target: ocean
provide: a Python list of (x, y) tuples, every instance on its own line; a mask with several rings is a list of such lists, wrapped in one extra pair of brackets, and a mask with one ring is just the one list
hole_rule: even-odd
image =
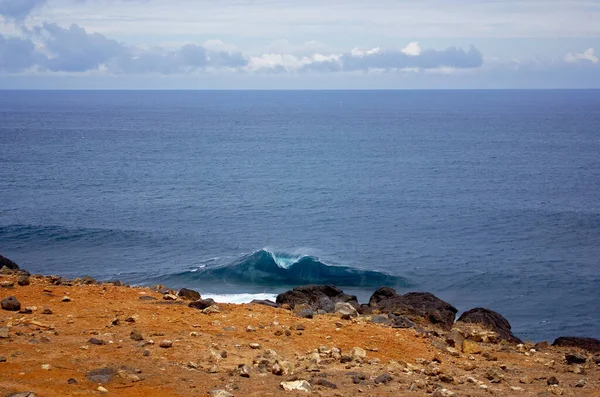
[(399, 292), (430, 291), (462, 311), (483, 306), (505, 315), (521, 339), (550, 340), (561, 335), (600, 336), (600, 90), (501, 91), (461, 90), (451, 91), (0, 91), (0, 252), (33, 273), (54, 274), (72, 277), (87, 275), (103, 280), (118, 279), (131, 284), (195, 288), (204, 295), (234, 302), (272, 296), (294, 286), (309, 283), (332, 283), (366, 301), (380, 285), (394, 286)]

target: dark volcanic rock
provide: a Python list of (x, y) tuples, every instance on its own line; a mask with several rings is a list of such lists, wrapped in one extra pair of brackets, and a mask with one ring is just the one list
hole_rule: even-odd
[(316, 310), (321, 310), (327, 313), (333, 313), (335, 310), (335, 303), (327, 296), (325, 296), (318, 299), (314, 306)]
[(403, 316), (396, 315), (390, 312), (389, 317), (392, 322), (392, 327), (395, 328), (416, 328), (416, 324), (414, 322)]
[(9, 259), (1, 255), (0, 256), (0, 269), (4, 267), (5, 265), (8, 269), (15, 270), (19, 270), (19, 266), (16, 263)]
[(17, 282), (19, 286), (26, 286), (30, 285), (30, 280), (28, 275), (23, 275), (25, 274), (18, 276)]
[(441, 300), (430, 293), (413, 292), (402, 295), (397, 294), (394, 289), (387, 287), (383, 287), (376, 290), (370, 299), (369, 304), (373, 309), (377, 309), (384, 313), (391, 313), (408, 317), (410, 319), (423, 319), (433, 324), (436, 324), (448, 329), (452, 327), (457, 309), (448, 303)]
[(296, 314), (298, 317), (311, 319), (313, 318), (315, 313), (314, 312), (313, 310), (309, 308), (305, 308), (297, 312)]
[(9, 311), (18, 311), (22, 308), (20, 303), (15, 296), (11, 296), (6, 298), (2, 299), (1, 304), (2, 309)]
[(565, 356), (565, 360), (568, 365), (575, 364), (584, 364), (586, 361), (586, 357), (576, 354), (566, 354)]
[(310, 383), (317, 385), (332, 389), (336, 389), (338, 388), (337, 385), (324, 379), (320, 378), (319, 378)]
[(263, 300), (259, 300), (255, 299), (250, 302), (252, 304), (256, 304), (263, 305), (275, 308), (280, 308), (280, 305), (268, 299)]
[(590, 351), (595, 353), (600, 351), (600, 340), (594, 338), (584, 337), (559, 337), (553, 342), (552, 346), (573, 347), (579, 348)]
[(101, 384), (105, 384), (110, 382), (114, 378), (117, 373), (117, 370), (113, 368), (99, 368), (91, 371), (86, 374), (87, 378), (92, 382)]
[(390, 375), (386, 373), (387, 374), (383, 374), (377, 377), (374, 382), (377, 384), (386, 384), (393, 380), (393, 379)]
[(190, 300), (197, 301), (201, 299), (201, 294), (196, 291), (191, 289), (183, 288), (178, 292), (178, 296), (179, 296), (184, 299)]
[(207, 299), (204, 299), (192, 302), (188, 305), (189, 307), (196, 308), (196, 309), (203, 310), (211, 306), (215, 305), (216, 302), (212, 299), (211, 298)]
[(277, 304), (281, 305), (288, 304), (292, 310), (296, 305), (303, 304), (308, 304), (316, 310), (318, 310), (317, 305), (320, 299), (325, 297), (330, 299), (334, 304), (338, 302), (347, 302), (356, 308), (360, 307), (358, 302), (356, 296), (345, 294), (342, 290), (330, 285), (306, 285), (304, 286), (300, 286), (278, 295), (276, 301)]
[(471, 323), (479, 324), (488, 329), (498, 334), (503, 339), (513, 343), (523, 343), (520, 339), (512, 334), (510, 324), (503, 316), (496, 312), (485, 308), (474, 308), (462, 314), (458, 320), (458, 322)]
[(95, 338), (90, 338), (87, 342), (93, 345), (106, 345), (106, 342), (103, 340)]

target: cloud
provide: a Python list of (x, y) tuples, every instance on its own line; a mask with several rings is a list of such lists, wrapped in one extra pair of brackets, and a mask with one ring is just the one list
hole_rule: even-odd
[(341, 53), (327, 53), (315, 52), (305, 55), (270, 52), (256, 55), (244, 54), (234, 46), (218, 40), (210, 40), (201, 44), (188, 44), (178, 48), (129, 46), (98, 33), (92, 33), (74, 23), (67, 28), (51, 23), (44, 23), (26, 31), (28, 38), (2, 38), (1, 69), (12, 73), (31, 69), (53, 72), (80, 73), (92, 71), (100, 71), (112, 74), (149, 74), (154, 73), (167, 75), (186, 74), (198, 71), (235, 70), (243, 72), (292, 73), (323, 73), (369, 71), (385, 72), (403, 70), (462, 69), (477, 68), (483, 64), (482, 54), (473, 46), (468, 50), (452, 47), (443, 50), (423, 49), (416, 42), (410, 43), (400, 50), (385, 50), (378, 47), (367, 50), (357, 49)]
[(23, 22), (26, 17), (36, 8), (43, 6), (46, 2), (46, 0), (0, 0), (0, 15), (6, 20), (10, 21)]
[(3, 71), (11, 73), (16, 73), (24, 71), (32, 67), (44, 59), (40, 54), (36, 52), (35, 45), (31, 40), (27, 39), (11, 37), (6, 38), (0, 34), (0, 71)]
[(565, 61), (569, 63), (576, 63), (580, 61), (588, 61), (596, 65), (599, 61), (599, 58), (595, 54), (594, 48), (589, 48), (582, 53), (568, 53), (565, 57)]

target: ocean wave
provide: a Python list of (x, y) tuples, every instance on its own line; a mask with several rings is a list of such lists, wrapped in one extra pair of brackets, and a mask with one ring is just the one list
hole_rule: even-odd
[(407, 281), (400, 277), (373, 270), (360, 269), (346, 266), (336, 266), (325, 263), (316, 257), (307, 255), (290, 254), (282, 252), (272, 252), (264, 248), (251, 254), (243, 256), (226, 265), (214, 266), (208, 265), (188, 271), (161, 277), (159, 281), (166, 284), (186, 285), (186, 283), (196, 285), (220, 283), (239, 285), (247, 285), (268, 287), (293, 286), (304, 284), (333, 284), (337, 286), (355, 287), (408, 286)]

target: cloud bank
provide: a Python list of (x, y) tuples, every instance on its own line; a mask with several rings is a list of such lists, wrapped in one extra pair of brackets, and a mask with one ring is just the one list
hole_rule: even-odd
[(0, 16), (7, 20), (12, 21), (19, 22), (23, 22), (26, 17), (36, 8), (43, 6), (46, 2), (46, 0), (0, 0)]
[(405, 69), (424, 70), (443, 68), (465, 69), (478, 68), (483, 64), (483, 56), (473, 45), (467, 50), (451, 47), (444, 50), (422, 49), (414, 42), (399, 50), (383, 50), (379, 48), (368, 50), (354, 49), (344, 53), (322, 54), (317, 52), (307, 55), (301, 55), (269, 53), (250, 56), (219, 40), (211, 40), (202, 45), (188, 44), (175, 49), (169, 49), (158, 46), (152, 47), (129, 46), (98, 33), (90, 33), (74, 23), (66, 29), (54, 23), (45, 23), (26, 31), (25, 37), (7, 37), (0, 35), (0, 71), (13, 73), (27, 71), (66, 72), (79, 72), (100, 71), (116, 74), (145, 74), (154, 73), (168, 75), (210, 70), (235, 70), (245, 72), (259, 72), (272, 73), (293, 72), (297, 73), (316, 72), (322, 73), (367, 71), (375, 69), (381, 71), (396, 71)]

